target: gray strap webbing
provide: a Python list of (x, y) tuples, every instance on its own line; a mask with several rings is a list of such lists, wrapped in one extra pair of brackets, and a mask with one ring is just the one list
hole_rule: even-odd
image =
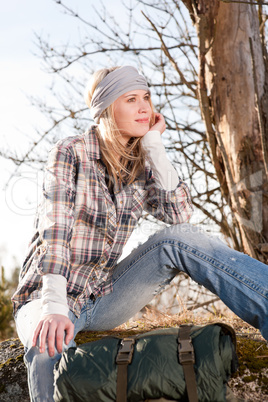
[(131, 338), (125, 338), (121, 340), (121, 344), (116, 357), (117, 371), (117, 377), (116, 398), (116, 402), (127, 402), (127, 372), (128, 364), (131, 364), (134, 349), (134, 345), (135, 341)]
[(194, 350), (191, 339), (190, 335), (191, 327), (190, 325), (181, 325), (179, 331), (179, 335), (178, 339), (179, 345), (178, 344), (179, 358), (180, 362), (183, 368), (185, 378), (186, 386), (189, 402), (198, 402), (197, 386), (196, 382), (196, 378), (194, 368), (195, 357), (194, 356)]

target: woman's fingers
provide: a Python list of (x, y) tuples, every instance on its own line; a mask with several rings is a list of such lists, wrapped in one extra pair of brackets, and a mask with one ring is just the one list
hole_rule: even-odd
[(55, 353), (55, 345), (58, 352), (62, 353), (63, 349), (63, 345), (64, 339), (67, 346), (74, 335), (74, 326), (70, 319), (62, 315), (52, 314), (53, 315), (48, 315), (41, 319), (36, 328), (33, 335), (32, 344), (33, 347), (37, 345), (37, 340), (39, 336), (39, 347), (40, 353), (44, 352), (47, 344), (49, 356), (53, 357)]
[(43, 353), (45, 350), (47, 338), (48, 333), (49, 329), (49, 322), (45, 320), (43, 320), (42, 327), (39, 336), (39, 347), (40, 353)]
[(163, 115), (159, 113), (155, 113), (155, 124), (149, 129), (151, 130), (155, 130), (160, 131), (161, 134), (165, 131), (166, 127), (165, 121)]
[(70, 319), (68, 325), (66, 325), (65, 330), (66, 333), (65, 340), (66, 345), (68, 345), (71, 340), (73, 339), (74, 335), (74, 325), (71, 321)]
[[(53, 357), (55, 353), (55, 343), (56, 345), (55, 339), (58, 328), (58, 323), (52, 320), (49, 323), (49, 327), (47, 333), (47, 339), (46, 338), (45, 343), (47, 340), (48, 351), (50, 357)], [(42, 352), (44, 351), (42, 348)], [(45, 345), (44, 346), (45, 348)]]
[(32, 347), (35, 347), (37, 343), (37, 341), (40, 331), (42, 327), (42, 321), (40, 321), (36, 327), (33, 335), (32, 342)]

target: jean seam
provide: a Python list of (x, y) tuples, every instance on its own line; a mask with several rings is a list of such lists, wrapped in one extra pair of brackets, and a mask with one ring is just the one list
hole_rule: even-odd
[[(256, 284), (245, 276), (238, 276), (228, 264), (223, 264), (214, 258), (210, 257), (203, 253), (201, 253), (192, 247), (188, 245), (185, 243), (186, 246), (190, 248), (191, 249), (188, 249), (184, 248), (186, 252), (194, 256), (197, 256), (212, 266), (220, 270), (228, 275), (232, 278), (235, 279), (249, 288), (255, 291), (262, 296), (267, 299), (268, 299), (268, 292), (264, 289), (260, 288), (260, 286)], [(178, 245), (178, 247), (182, 249), (183, 247)], [(175, 244), (175, 240), (173, 243)], [(183, 246), (183, 243), (179, 243), (182, 244)]]
[(194, 256), (196, 256), (212, 266), (220, 270), (234, 279), (246, 286), (268, 300), (268, 292), (264, 289), (260, 288), (260, 286), (256, 284), (244, 276), (239, 278), (228, 264), (223, 264), (215, 259), (205, 254), (200, 252), (191, 246), (186, 243), (178, 242), (175, 240), (161, 240), (156, 243), (154, 243), (147, 248), (142, 252), (140, 253), (136, 259), (131, 261), (131, 262), (125, 269), (113, 282), (113, 285), (128, 272), (130, 268), (152, 250), (157, 248), (163, 244), (171, 244), (175, 245), (180, 249)]

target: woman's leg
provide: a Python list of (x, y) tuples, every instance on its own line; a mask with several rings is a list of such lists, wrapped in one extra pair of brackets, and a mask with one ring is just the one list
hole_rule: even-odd
[[(33, 333), (39, 321), (42, 314), (42, 309), (41, 300), (34, 300), (21, 307), (15, 318), (16, 326), (19, 337), (24, 346), (25, 350), (24, 361), (27, 368), (29, 392), (30, 396), (32, 402), (53, 402), (54, 384), (54, 378), (53, 371), (55, 363), (59, 360), (61, 356), (55, 348), (55, 357), (49, 357), (47, 350), (43, 353), (40, 353), (38, 347), (32, 347), (32, 339)], [(75, 325), (75, 334), (85, 326), (85, 318), (84, 314), (81, 315), (79, 320), (77, 320), (73, 313), (69, 312), (69, 317)], [(64, 350), (72, 346), (76, 346), (73, 339), (68, 346), (64, 345)]]
[[(113, 284), (114, 290), (111, 294), (97, 299), (94, 304), (90, 299), (85, 306), (78, 321), (71, 312), (69, 318), (75, 323), (75, 333), (83, 329), (94, 330), (100, 330), (111, 329), (128, 320), (154, 297), (164, 286), (170, 282), (179, 271), (185, 272), (197, 282), (203, 285), (219, 296), (238, 316), (261, 330), (263, 336), (268, 340), (268, 266), (243, 254), (229, 248), (219, 240), (202, 234), (199, 229), (187, 224), (172, 226), (156, 234), (117, 265), (113, 273)], [(32, 333), (41, 315), (41, 301), (35, 301), (27, 304), (18, 311), (16, 322), (19, 336), (25, 346), (25, 359), (28, 369), (29, 384), (32, 401), (52, 401), (53, 389), (53, 367), (60, 354), (51, 359), (47, 354), (40, 355), (38, 348), (31, 348)]]
[(89, 330), (101, 330), (110, 329), (128, 320), (145, 305), (180, 271), (187, 273), (190, 277), (210, 290), (221, 298), (225, 304), (244, 320), (261, 330), (263, 336), (268, 340), (268, 266), (244, 254), (231, 249), (218, 239), (203, 234), (199, 229), (188, 224), (170, 226), (153, 236), (146, 242), (118, 264), (113, 273), (113, 286), (114, 290), (111, 294), (97, 299), (91, 313)]

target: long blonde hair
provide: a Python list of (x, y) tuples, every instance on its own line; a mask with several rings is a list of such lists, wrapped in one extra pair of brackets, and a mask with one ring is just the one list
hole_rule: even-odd
[[(122, 145), (119, 139), (121, 135), (120, 131), (117, 126), (114, 116), (114, 109), (112, 103), (102, 114), (100, 118), (100, 123), (96, 130), (98, 137), (103, 161), (106, 165), (109, 177), (109, 187), (111, 188), (113, 183), (120, 183), (131, 184), (144, 169), (145, 161), (145, 154), (141, 144), (140, 138), (131, 137), (126, 146)], [(86, 104), (90, 107), (91, 101), (94, 91), (98, 84), (106, 75), (120, 67), (113, 67), (99, 70), (93, 74), (86, 88), (85, 97)], [(153, 112), (150, 124), (152, 126), (154, 123), (154, 112)], [(153, 111), (153, 106), (150, 99), (150, 104)]]

